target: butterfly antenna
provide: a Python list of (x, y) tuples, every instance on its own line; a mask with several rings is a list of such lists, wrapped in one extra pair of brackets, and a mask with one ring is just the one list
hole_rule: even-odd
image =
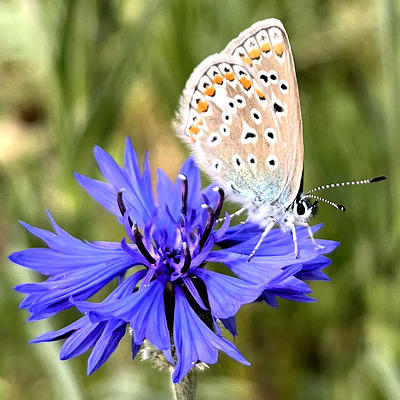
[(344, 205), (338, 204), (329, 200), (326, 199), (316, 195), (311, 194), (307, 194), (301, 197), (304, 198), (312, 198), (330, 205), (341, 211), (346, 211), (346, 207)]
[[(334, 183), (320, 186), (313, 189), (307, 192), (303, 197), (311, 197), (313, 196), (308, 196), (312, 193), (322, 190), (336, 187), (347, 186), (360, 185), (365, 184), (374, 183), (385, 180), (388, 178), (385, 176), (379, 176), (374, 178), (355, 181), (350, 181), (338, 183)], [(320, 200), (324, 201), (323, 199)]]

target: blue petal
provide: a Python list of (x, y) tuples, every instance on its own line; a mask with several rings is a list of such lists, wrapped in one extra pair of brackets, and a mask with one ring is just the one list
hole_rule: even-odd
[(21, 307), (28, 308), (32, 315), (29, 320), (35, 320), (49, 317), (55, 313), (72, 306), (70, 299), (84, 300), (100, 290), (108, 283), (116, 277), (121, 276), (128, 269), (142, 262), (144, 258), (139, 254), (127, 254), (119, 245), (112, 243), (98, 243), (92, 244), (78, 240), (63, 230), (52, 220), (53, 225), (57, 234), (24, 224), (27, 229), (47, 243), (52, 249), (41, 248), (29, 249), (14, 253), (10, 256), (10, 260), (25, 267), (30, 268), (47, 275), (53, 275), (47, 281), (39, 283), (30, 283), (19, 285), (14, 289), (29, 295), (21, 303)]
[(235, 317), (230, 317), (226, 319), (220, 319), (225, 328), (233, 335), (231, 336), (237, 336), (237, 332), (236, 319)]
[(85, 300), (101, 289), (112, 280), (122, 274), (132, 266), (132, 258), (121, 257), (111, 259), (106, 262), (85, 268), (58, 275), (40, 283), (26, 284), (18, 285), (15, 289), (19, 291), (30, 295), (23, 304), (32, 314), (31, 320), (46, 318), (48, 314), (60, 311), (71, 307), (70, 296), (77, 300)]
[(141, 225), (148, 221), (151, 217), (154, 206), (154, 200), (149, 195), (149, 191), (152, 192), (151, 177), (149, 174), (148, 165), (146, 165), (143, 178), (135, 176), (132, 177), (128, 176), (127, 172), (120, 167), (111, 156), (99, 147), (95, 147), (95, 156), (100, 169), (104, 176), (110, 183), (115, 190), (114, 199), (116, 200), (117, 192), (125, 189), (124, 196), (124, 200), (126, 208), (131, 208), (135, 210), (135, 220)]
[(124, 156), (124, 164), (127, 175), (129, 176), (135, 186), (140, 187), (141, 181), (140, 177), (141, 173), (136, 152), (129, 137), (126, 140), (126, 146)]
[(75, 173), (75, 177), (80, 185), (99, 203), (113, 214), (117, 216), (121, 221), (121, 214), (117, 202), (117, 191), (110, 184), (97, 180), (87, 177), (78, 173)]
[(126, 323), (120, 325), (116, 328), (111, 331), (113, 332), (108, 332), (108, 330), (105, 330), (97, 341), (90, 356), (88, 360), (87, 374), (89, 375), (99, 368), (105, 361), (107, 361), (118, 345), (120, 341), (125, 334), (126, 330)]
[(248, 361), (241, 355), (234, 345), (224, 338), (217, 335), (209, 328), (205, 324), (190, 307), (184, 294), (180, 288), (176, 286), (175, 291), (175, 307), (173, 336), (176, 349), (177, 361), (175, 369), (172, 375), (173, 382), (176, 383), (180, 381), (198, 361), (204, 362), (210, 364), (217, 362), (218, 356), (218, 350), (224, 351), (227, 355), (244, 364), (249, 365)]
[(158, 168), (157, 173), (157, 184), (156, 188), (157, 198), (159, 204), (167, 203), (170, 198), (171, 193), (176, 189), (170, 179), (164, 171)]
[[(171, 181), (164, 171), (158, 169), (158, 173), (157, 188), (156, 187), (157, 195), (157, 199), (158, 203), (167, 206), (175, 221), (179, 221), (182, 206), (181, 195), (181, 189), (177, 190), (175, 186)], [(159, 211), (157, 225), (161, 230), (165, 225), (168, 230), (169, 237), (173, 235), (175, 231), (175, 228), (171, 222), (171, 220), (164, 206), (162, 206)]]
[(158, 278), (147, 286), (143, 287), (138, 291), (122, 299), (98, 304), (85, 302), (76, 302), (76, 306), (81, 312), (88, 313), (93, 322), (97, 322), (109, 318), (114, 318), (123, 320), (130, 323), (133, 338), (135, 343), (139, 345), (146, 339), (159, 349), (163, 350), (170, 347), (170, 340), (166, 320), (163, 294), (167, 280)]
[(195, 273), (205, 284), (207, 288), (207, 293), (212, 315), (218, 318), (226, 319), (235, 315), (243, 304), (247, 304), (256, 300), (264, 290), (264, 286), (252, 284), (239, 279), (204, 269), (197, 269)]
[[(276, 307), (276, 300), (275, 302), (271, 301), (271, 295), (280, 297), (284, 299), (293, 301), (309, 303), (307, 302), (315, 302), (316, 300), (308, 296), (301, 293), (281, 290), (268, 290), (270, 291), (265, 291), (260, 298), (265, 301), (270, 305), (274, 307)], [(265, 298), (263, 297), (266, 296)]]
[(135, 189), (131, 186), (131, 182), (126, 173), (115, 161), (109, 154), (102, 149), (96, 145), (94, 152), (97, 162), (102, 173), (105, 178), (112, 186), (116, 192), (117, 192), (123, 189)]
[(48, 342), (55, 341), (67, 338), (73, 334), (76, 331), (91, 323), (88, 316), (85, 316), (65, 327), (59, 330), (47, 332), (38, 336), (30, 341), (29, 343), (35, 343)]
[(74, 332), (65, 342), (61, 349), (60, 354), (60, 359), (63, 360), (73, 358), (82, 354), (89, 350), (97, 341), (101, 335), (106, 326), (107, 322), (94, 323), (96, 324), (89, 323), (84, 326), (80, 329)]
[(320, 270), (325, 268), (331, 264), (331, 260), (323, 256), (318, 256), (313, 260), (307, 263), (302, 265), (302, 269), (296, 275), (297, 278), (304, 280), (323, 280), (330, 281), (329, 277), (323, 272)]
[(143, 189), (143, 194), (144, 206), (147, 206), (149, 209), (150, 219), (153, 212), (152, 205), (154, 205), (154, 199), (152, 182), (151, 175), (151, 171), (149, 159), (149, 153), (147, 152), (145, 157), (144, 166), (141, 184)]
[(138, 344), (134, 343), (133, 337), (132, 339), (132, 347), (131, 345), (132, 353), (132, 359), (134, 359), (139, 351), (141, 347), (141, 344)]
[[(260, 248), (250, 262), (247, 262), (248, 256), (254, 247), (256, 241), (249, 240), (244, 243), (236, 245), (230, 248), (212, 252), (207, 257), (207, 261), (219, 262), (227, 265), (236, 275), (245, 280), (256, 283), (265, 282), (273, 278), (279, 269), (283, 268), (289, 265), (298, 264), (305, 265), (320, 256), (333, 250), (337, 247), (338, 243), (325, 240), (316, 241), (325, 247), (321, 249), (316, 249), (309, 238), (299, 243), (300, 254), (299, 258), (296, 258), (293, 249), (293, 242), (290, 244), (283, 243), (274, 246), (270, 244), (263, 243)], [(252, 242), (249, 246), (250, 241)]]

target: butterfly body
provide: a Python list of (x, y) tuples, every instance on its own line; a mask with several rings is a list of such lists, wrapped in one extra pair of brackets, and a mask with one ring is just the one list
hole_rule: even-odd
[(257, 224), (264, 228), (268, 225), (271, 220), (281, 227), (283, 231), (291, 230), (294, 225), (300, 225), (305, 226), (307, 222), (317, 211), (317, 204), (299, 199), (294, 201), (287, 209), (279, 205), (273, 205), (266, 203), (261, 203), (253, 202), (251, 207), (248, 209), (249, 221)]

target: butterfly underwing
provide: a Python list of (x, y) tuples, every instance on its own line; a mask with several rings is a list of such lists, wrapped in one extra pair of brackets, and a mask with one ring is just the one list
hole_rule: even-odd
[[(204, 171), (225, 190), (231, 199), (242, 204), (244, 209), (248, 210), (249, 220), (265, 228), (249, 259), (254, 255), (263, 238), (276, 223), (284, 230), (291, 230), (293, 234), (295, 251), (297, 257), (296, 225), (306, 226), (313, 241), (312, 232), (307, 222), (316, 211), (317, 201), (311, 203), (310, 198), (322, 200), (344, 211), (344, 207), (311, 194), (302, 195), (304, 149), (299, 95), (294, 63), (288, 37), (282, 23), (276, 19), (267, 19), (256, 23), (232, 40), (222, 52), (209, 56), (194, 70), (187, 83), (180, 102), (180, 107), (176, 117), (175, 128), (179, 135), (188, 145), (198, 165)], [(368, 180), (342, 183), (347, 184), (367, 183), (383, 179)], [(341, 185), (333, 184), (321, 188)]]

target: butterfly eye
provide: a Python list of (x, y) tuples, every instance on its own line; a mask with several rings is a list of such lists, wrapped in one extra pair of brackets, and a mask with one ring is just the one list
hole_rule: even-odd
[(306, 210), (304, 206), (303, 202), (299, 202), (297, 205), (296, 210), (297, 214), (300, 216), (304, 215)]
[(283, 94), (287, 94), (289, 90), (288, 83), (286, 80), (281, 80), (279, 85), (280, 87), (280, 89)]
[(301, 200), (297, 202), (296, 201), (293, 209), (295, 216), (300, 217), (306, 220), (316, 212), (316, 203), (312, 204), (306, 200)]
[(260, 111), (254, 108), (253, 108), (250, 113), (251, 113), (251, 117), (253, 121), (257, 124), (260, 124), (262, 121), (262, 117)]
[(270, 71), (269, 72), (269, 78), (272, 84), (277, 84), (278, 80), (278, 75), (276, 71), (272, 70)]
[(235, 99), (236, 104), (238, 108), (244, 108), (246, 106), (246, 102), (242, 95), (236, 95), (234, 99)]

